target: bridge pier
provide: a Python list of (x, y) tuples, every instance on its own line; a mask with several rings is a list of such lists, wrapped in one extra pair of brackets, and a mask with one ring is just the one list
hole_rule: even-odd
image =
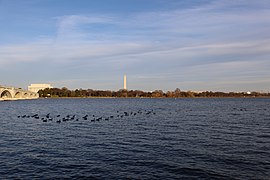
[(29, 99), (35, 99), (39, 98), (39, 94), (34, 92), (27, 91), (19, 88), (9, 87), (0, 86), (0, 101), (3, 100), (12, 100)]

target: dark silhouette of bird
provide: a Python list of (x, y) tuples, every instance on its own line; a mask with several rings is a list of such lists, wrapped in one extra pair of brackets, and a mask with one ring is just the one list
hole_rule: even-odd
[(34, 118), (38, 116), (38, 114), (35, 114), (30, 117), (33, 117)]
[(86, 115), (82, 117), (84, 120), (87, 120), (88, 115)]

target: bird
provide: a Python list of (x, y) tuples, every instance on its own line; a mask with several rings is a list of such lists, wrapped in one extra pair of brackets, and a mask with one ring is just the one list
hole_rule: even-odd
[(88, 115), (86, 115), (82, 117), (84, 120), (87, 120)]
[(34, 118), (38, 116), (38, 114), (35, 114), (30, 117), (33, 117)]
[(95, 120), (98, 121), (102, 120), (102, 117), (100, 117)]
[(75, 119), (75, 115), (74, 114), (71, 118), (71, 120), (74, 120)]

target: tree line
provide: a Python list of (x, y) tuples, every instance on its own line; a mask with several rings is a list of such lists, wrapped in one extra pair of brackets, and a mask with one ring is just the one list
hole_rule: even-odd
[(64, 87), (62, 88), (47, 88), (43, 90), (39, 90), (38, 92), (40, 97), (49, 97), (53, 98), (62, 97), (116, 97), (143, 98), (182, 98), (205, 97), (270, 97), (270, 93), (266, 93), (252, 92), (248, 93), (244, 92), (214, 92), (210, 91), (198, 92), (186, 91), (182, 91), (178, 88), (173, 91), (170, 91), (164, 92), (161, 90), (157, 90), (149, 92), (145, 92), (140, 90), (127, 90), (121, 89), (117, 91), (103, 90), (83, 89), (69, 90), (68, 88)]

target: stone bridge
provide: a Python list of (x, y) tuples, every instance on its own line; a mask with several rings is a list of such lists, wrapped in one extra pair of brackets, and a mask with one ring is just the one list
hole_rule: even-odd
[(20, 88), (8, 87), (0, 86), (0, 101), (3, 100), (12, 100), (29, 99), (35, 99), (39, 98), (39, 94), (34, 92), (27, 91)]

